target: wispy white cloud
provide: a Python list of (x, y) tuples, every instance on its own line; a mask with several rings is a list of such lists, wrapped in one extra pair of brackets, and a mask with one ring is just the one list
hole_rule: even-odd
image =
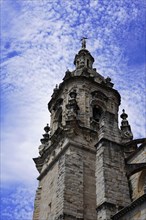
[[(4, 185), (14, 182), (24, 182), (27, 184), (33, 184), (37, 175), (35, 167), (31, 158), (37, 156), (39, 143), (44, 125), (49, 122), (49, 113), (47, 109), (47, 104), (51, 96), (52, 91), (56, 84), (60, 83), (67, 68), (74, 69), (73, 63), (74, 57), (80, 47), (80, 39), (84, 36), (89, 37), (87, 47), (96, 60), (94, 65), (102, 75), (111, 77), (122, 98), (120, 112), (124, 107), (129, 116), (129, 119), (135, 138), (145, 136), (145, 98), (145, 73), (142, 55), (144, 44), (144, 21), (143, 16), (144, 10), (143, 1), (131, 1), (127, 0), (107, 1), (93, 0), (81, 1), (77, 0), (71, 1), (60, 0), (26, 1), (17, 1), (1, 0), (2, 16), (2, 73), (1, 77), (2, 89), (2, 160), (3, 168), (2, 173)], [(24, 174), (27, 169), (27, 175)], [(142, 60), (141, 64), (138, 59)]]
[(1, 219), (4, 220), (21, 220), (19, 219), (26, 220), (31, 220), (32, 218), (32, 212), (34, 200), (34, 189), (32, 188), (26, 188), (26, 187), (22, 185), (20, 186), (15, 186), (15, 188), (7, 194), (7, 191), (6, 193), (2, 199), (1, 202), (2, 211), (1, 214)]
[[(58, 1), (44, 1), (40, 2), (34, 1), (24, 1), (16, 5), (10, 1), (3, 1), (5, 12), (10, 11), (9, 16), (11, 19), (11, 26), (9, 30), (4, 26), (3, 34), (6, 40), (3, 44), (3, 54), (6, 58), (8, 53), (18, 51), (21, 53), (3, 62), (2, 69), (5, 73), (2, 81), (3, 85), (3, 90), (5, 97), (10, 103), (11, 110), (18, 102), (21, 107), (19, 105), (19, 114), (25, 107), (25, 116), (30, 110), (29, 108), (32, 104), (31, 111), (39, 105), (43, 108), (42, 104), (47, 103), (49, 100), (53, 87), (56, 83), (60, 82), (63, 77), (64, 72), (68, 67), (73, 68), (72, 64), (74, 56), (77, 50), (77, 46), (80, 38), (87, 33), (89, 34), (89, 49), (97, 59), (95, 64), (100, 71), (107, 75), (111, 75), (116, 83), (121, 80), (121, 84), (129, 86), (126, 81), (130, 76), (120, 72), (121, 65), (127, 64), (127, 58), (123, 57), (124, 48), (119, 43), (125, 35), (130, 34), (129, 32), (124, 32), (123, 23), (126, 23), (126, 27), (134, 21), (136, 25), (140, 19), (139, 16), (141, 11), (140, 4), (136, 2), (129, 6), (127, 6), (127, 1), (110, 2), (92, 1), (87, 1), (85, 5), (80, 1), (69, 2), (61, 1), (58, 5)], [(116, 37), (115, 27), (120, 32), (121, 36)], [(5, 46), (9, 43), (9, 49)], [(122, 90), (123, 86), (118, 87)], [(3, 17), (7, 17), (5, 13)], [(135, 74), (133, 78), (137, 78)], [(11, 101), (15, 100), (13, 104)], [(132, 77), (130, 79), (132, 82)]]

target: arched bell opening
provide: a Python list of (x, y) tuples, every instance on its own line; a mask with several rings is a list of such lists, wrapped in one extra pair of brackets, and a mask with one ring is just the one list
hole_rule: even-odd
[(92, 108), (92, 114), (93, 118), (92, 116), (93, 120), (94, 120), (98, 123), (99, 123), (103, 113), (103, 109), (102, 111), (101, 107), (94, 105)]

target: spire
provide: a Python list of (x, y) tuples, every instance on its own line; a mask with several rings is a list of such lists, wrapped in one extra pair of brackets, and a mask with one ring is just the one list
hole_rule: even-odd
[(133, 139), (133, 135), (131, 130), (131, 126), (129, 124), (128, 119), (127, 121), (128, 115), (129, 114), (126, 114), (124, 109), (122, 110), (123, 112), (120, 116), (122, 119), (121, 124), (121, 128), (123, 140), (127, 142), (128, 141), (132, 140)]

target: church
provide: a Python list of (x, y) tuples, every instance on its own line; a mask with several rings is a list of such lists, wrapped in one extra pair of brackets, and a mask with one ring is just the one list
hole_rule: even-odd
[(121, 123), (120, 127), (118, 121), (119, 109), (121, 98), (119, 92), (114, 89), (114, 85), (109, 77), (105, 78), (96, 71), (93, 67), (94, 59), (90, 52), (86, 49), (86, 39), (83, 37), (81, 49), (75, 56), (74, 62), (75, 68), (73, 71), (67, 70), (62, 82), (55, 87), (50, 102), (49, 100), (48, 107), (51, 117), (50, 125), (47, 124), (44, 129), (44, 133), (39, 148), (39, 156), (33, 159), (39, 173), (38, 180), (39, 183), (36, 192), (34, 207), (33, 220), (146, 220), (146, 138), (136, 139), (134, 141), (131, 127), (128, 121), (128, 116), (123, 108), (121, 115)]

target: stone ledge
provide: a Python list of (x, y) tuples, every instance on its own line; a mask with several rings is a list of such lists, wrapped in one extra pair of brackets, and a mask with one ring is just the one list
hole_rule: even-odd
[(44, 159), (39, 156), (40, 157), (34, 158), (33, 159), (33, 160), (39, 173), (40, 173), (43, 166), (44, 160)]
[(143, 195), (131, 203), (131, 204), (124, 208), (113, 216), (111, 219), (114, 220), (119, 220), (119, 218), (123, 216), (127, 213), (132, 210), (137, 206), (142, 204), (142, 203), (146, 202), (146, 194)]

